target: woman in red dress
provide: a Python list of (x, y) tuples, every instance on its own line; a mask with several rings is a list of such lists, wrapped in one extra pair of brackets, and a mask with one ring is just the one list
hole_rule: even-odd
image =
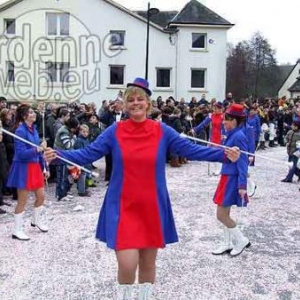
[[(150, 101), (151, 92), (148, 88), (148, 83), (145, 79), (137, 78), (134, 82), (129, 84), (124, 94), (124, 103), (129, 119), (121, 122), (117, 122), (110, 126), (92, 143), (83, 149), (65, 151), (61, 150), (57, 151), (58, 155), (82, 165), (95, 161), (108, 153), (112, 153), (113, 167), (111, 178), (100, 213), (96, 234), (97, 238), (115, 251), (118, 264), (119, 300), (132, 299), (132, 290), (138, 269), (139, 299), (148, 300), (151, 296), (156, 273), (156, 260), (158, 249), (163, 248), (168, 244), (177, 242), (178, 239), (165, 177), (166, 155), (169, 151), (192, 160), (223, 161), (236, 160), (240, 153), (233, 149), (229, 150), (199, 146), (182, 137), (170, 127), (160, 122), (147, 119), (147, 115), (150, 111)], [(45, 152), (46, 159), (50, 161), (56, 158), (56, 152), (48, 147)]]
[[(44, 159), (43, 159), (41, 150), (25, 143), (15, 138), (15, 149), (13, 161), (8, 179), (7, 186), (17, 188), (18, 198), (18, 202), (15, 211), (15, 227), (12, 236), (14, 239), (25, 240), (31, 239), (24, 232), (22, 228), (23, 222), (23, 216), (29, 192), (32, 191), (35, 193), (36, 199), (34, 207), (33, 219), (30, 226), (36, 227), (43, 232), (47, 232), (48, 230), (47, 226), (41, 221), (41, 215), (45, 198), (44, 185), (44, 175), (47, 179), (49, 176)], [(36, 119), (36, 115), (32, 108), (29, 105), (23, 104), (18, 107), (16, 115), (16, 126), (18, 126), (15, 132), (16, 135), (21, 137), (38, 146), (40, 144), (38, 132), (33, 124)], [(42, 143), (41, 147), (45, 147), (46, 145)], [(42, 173), (45, 168), (44, 174)]]

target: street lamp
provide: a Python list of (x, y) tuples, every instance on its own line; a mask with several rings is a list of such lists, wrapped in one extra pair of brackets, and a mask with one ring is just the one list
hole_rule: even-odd
[(147, 17), (147, 27), (146, 44), (146, 54), (145, 71), (145, 79), (148, 80), (148, 68), (149, 50), (149, 39), (150, 17), (154, 15), (159, 13), (159, 9), (155, 8), (150, 8), (150, 2), (148, 2)]

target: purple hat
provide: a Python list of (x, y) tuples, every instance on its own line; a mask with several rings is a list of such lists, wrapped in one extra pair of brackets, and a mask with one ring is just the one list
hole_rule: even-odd
[(219, 101), (215, 103), (214, 106), (220, 109), (224, 107), (223, 106), (222, 102)]
[(240, 104), (234, 103), (232, 104), (231, 104), (228, 108), (225, 113), (231, 116), (240, 118), (245, 117), (246, 117), (245, 111), (244, 110), (244, 106)]
[(147, 80), (142, 78), (136, 78), (133, 83), (129, 83), (128, 82), (127, 87), (134, 86), (142, 89), (146, 92), (149, 97), (150, 95), (151, 97), (152, 93), (149, 88), (149, 84)]

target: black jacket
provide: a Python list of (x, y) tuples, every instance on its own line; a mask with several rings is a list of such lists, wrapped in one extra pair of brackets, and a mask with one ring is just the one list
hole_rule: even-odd
[(4, 143), (2, 142), (0, 142), (0, 180), (5, 180), (8, 174), (9, 166), (7, 159), (6, 149)]

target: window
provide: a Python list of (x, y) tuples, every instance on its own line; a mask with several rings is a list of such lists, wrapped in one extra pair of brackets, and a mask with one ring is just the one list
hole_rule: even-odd
[(170, 87), (170, 77), (171, 69), (157, 69), (156, 76), (156, 86), (159, 87)]
[(15, 35), (16, 26), (15, 19), (6, 19), (4, 20), (5, 22), (5, 32), (6, 34)]
[(194, 88), (205, 88), (205, 76), (206, 70), (202, 69), (192, 69), (191, 72), (191, 87)]
[(48, 81), (51, 82), (68, 82), (69, 80), (69, 72), (70, 64), (69, 62), (65, 63), (51, 62), (46, 62), (46, 71), (48, 75)]
[(14, 82), (15, 80), (15, 70), (14, 63), (10, 61), (7, 61), (7, 82)]
[(111, 30), (110, 33), (110, 46), (114, 46), (112, 47), (119, 46), (124, 46), (125, 35), (125, 31), (121, 31)]
[(110, 85), (124, 85), (124, 66), (110, 66)]
[(69, 14), (65, 13), (48, 13), (46, 14), (47, 26), (47, 31), (48, 35), (57, 36), (68, 36), (69, 34)]
[(192, 33), (192, 48), (203, 49), (207, 48), (206, 47), (206, 34), (200, 33)]

